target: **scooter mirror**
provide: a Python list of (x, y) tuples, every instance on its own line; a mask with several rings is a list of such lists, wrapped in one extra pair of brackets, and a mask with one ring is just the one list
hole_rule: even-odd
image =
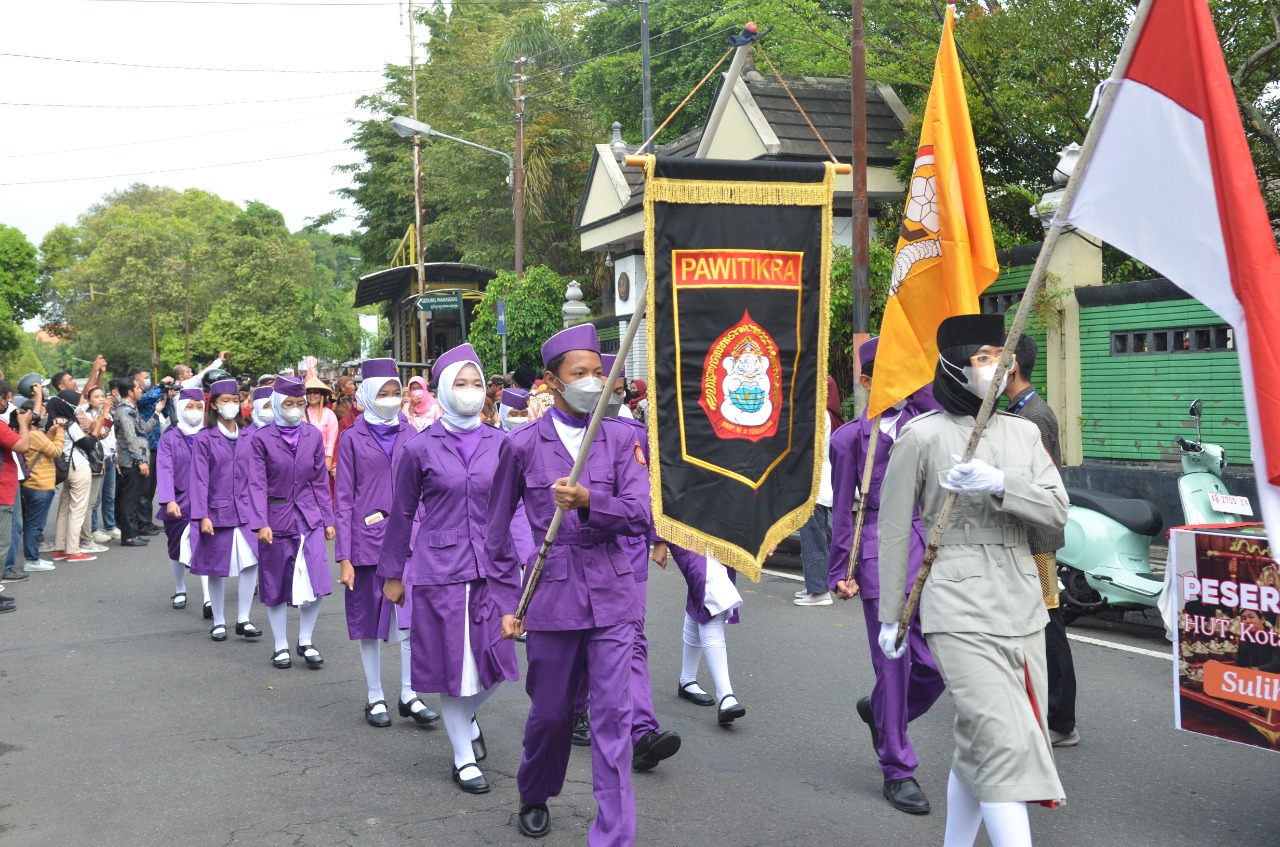
[(1191, 417), (1198, 420), (1202, 414), (1202, 400), (1198, 398), (1191, 403), (1189, 412)]

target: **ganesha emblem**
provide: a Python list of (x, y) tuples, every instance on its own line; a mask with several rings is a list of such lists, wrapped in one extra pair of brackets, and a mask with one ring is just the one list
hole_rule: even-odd
[(731, 356), (724, 359), (725, 376), (722, 383), (723, 394), (727, 401), (724, 408), (725, 417), (741, 426), (755, 426), (769, 419), (772, 412), (772, 404), (769, 397), (768, 359), (750, 337), (745, 337), (734, 349)]
[(711, 347), (704, 366), (700, 404), (707, 413), (716, 434), (722, 438), (745, 438), (753, 441), (776, 433), (781, 403), (781, 366), (777, 345), (768, 332), (752, 321), (749, 313), (744, 313), (742, 320), (723, 334)]
[(933, 147), (929, 145), (919, 148), (908, 187), (908, 195), (904, 208), (899, 243), (892, 270), (890, 296), (894, 294), (917, 263), (942, 257), (938, 195), (937, 174)]

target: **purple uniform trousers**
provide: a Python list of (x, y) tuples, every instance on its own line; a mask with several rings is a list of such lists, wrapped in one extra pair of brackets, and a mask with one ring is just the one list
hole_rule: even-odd
[[(647, 580), (637, 582), (640, 607), (640, 617), (635, 624), (635, 639), (631, 653), (630, 674), (630, 685), (632, 701), (632, 715), (631, 740), (633, 745), (637, 743), (648, 733), (661, 731), (653, 706), (652, 687), (648, 661), (648, 642), (645, 633), (645, 616), (647, 600)], [(575, 696), (574, 713), (580, 714), (590, 709), (590, 682), (584, 665)]]
[(635, 623), (629, 621), (604, 627), (558, 631), (538, 631), (531, 634), (527, 644), (528, 671), (525, 687), (532, 703), (524, 737), (524, 755), (516, 778), (521, 799), (528, 804), (544, 803), (561, 792), (572, 748), (572, 698), (587, 663), (596, 671), (590, 677), (593, 793), (599, 810), (589, 830), (587, 842), (590, 847), (628, 847), (636, 842), (636, 811), (630, 771), (632, 711), (631, 688), (632, 663), (628, 659), (635, 650)]

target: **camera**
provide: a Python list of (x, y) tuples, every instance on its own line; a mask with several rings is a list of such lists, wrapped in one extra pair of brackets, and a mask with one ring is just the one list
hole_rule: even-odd
[(18, 428), (18, 414), (20, 410), (27, 410), (33, 412), (30, 420), (30, 424), (33, 429), (40, 424), (41, 418), (34, 413), (35, 401), (28, 399), (20, 404), (10, 404), (11, 407), (7, 422), (9, 427), (16, 431)]

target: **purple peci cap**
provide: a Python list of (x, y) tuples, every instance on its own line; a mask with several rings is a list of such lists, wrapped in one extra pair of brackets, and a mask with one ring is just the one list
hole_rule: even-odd
[[(617, 358), (617, 355), (607, 354), (601, 354), (602, 368), (603, 373), (607, 377), (611, 370)], [(621, 377), (625, 376), (625, 366), (619, 372), (619, 376)]]
[(874, 337), (862, 343), (858, 349), (858, 355), (859, 367), (875, 360), (878, 348), (879, 337)]
[(363, 361), (361, 365), (361, 374), (363, 379), (378, 378), (399, 378), (399, 374), (394, 358), (377, 358)]
[(302, 397), (305, 393), (303, 380), (295, 377), (287, 376), (281, 376), (277, 378), (272, 387), (274, 392), (289, 397)]
[(528, 401), (528, 392), (522, 388), (513, 387), (504, 389), (502, 393), (502, 404), (507, 406), (512, 409), (521, 410), (527, 409)]
[(595, 327), (591, 324), (579, 324), (561, 331), (554, 335), (543, 344), (541, 350), (544, 366), (549, 366), (551, 361), (562, 354), (575, 350), (586, 350), (599, 354), (600, 350), (598, 338)]
[(183, 400), (193, 400), (204, 401), (205, 397), (204, 392), (200, 389), (183, 388), (179, 393), (178, 399)]
[(473, 347), (469, 343), (464, 343), (447, 351), (437, 358), (432, 367), (432, 380), (438, 383), (443, 370), (451, 364), (458, 362), (472, 362), (478, 364), (480, 360)]
[(269, 385), (255, 388), (252, 393), (252, 401), (265, 400), (263, 399), (269, 400), (273, 392), (273, 387)]
[(239, 394), (239, 387), (235, 380), (228, 379), (215, 381), (209, 388), (209, 396), (211, 397), (223, 394)]

